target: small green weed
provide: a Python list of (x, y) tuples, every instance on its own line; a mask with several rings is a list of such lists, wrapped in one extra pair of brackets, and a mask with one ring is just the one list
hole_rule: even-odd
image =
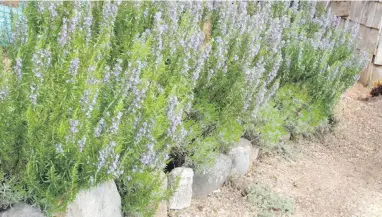
[(283, 197), (271, 190), (269, 186), (256, 184), (250, 188), (248, 196), (248, 200), (253, 204), (257, 206), (259, 210), (258, 217), (284, 216), (288, 216), (295, 211), (295, 203), (293, 199)]
[(4, 176), (2, 172), (0, 172), (0, 210), (3, 210), (7, 208), (11, 205), (20, 201), (25, 197), (24, 192), (20, 189), (16, 188), (17, 181), (14, 177), (10, 179), (5, 177)]

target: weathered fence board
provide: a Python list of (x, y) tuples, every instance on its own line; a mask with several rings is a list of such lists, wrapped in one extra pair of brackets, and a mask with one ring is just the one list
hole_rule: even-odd
[(347, 1), (335, 1), (331, 2), (331, 10), (334, 15), (344, 17), (349, 16), (350, 10), (350, 8), (351, 2)]
[(376, 53), (374, 61), (374, 64), (378, 65), (382, 65), (382, 29), (380, 29), (379, 32), (379, 40)]
[(365, 10), (364, 16), (362, 24), (366, 25), (366, 26), (374, 28), (379, 29), (381, 20), (382, 20), (382, 3), (376, 2), (369, 2), (367, 10)]
[(371, 54), (376, 54), (376, 50), (378, 41), (379, 30), (362, 25), (360, 25), (359, 35), (359, 39), (360, 39), (357, 47), (360, 49), (365, 51)]
[(3, 5), (14, 7), (18, 7), (18, 1), (14, 1), (0, 0), (0, 4)]
[(364, 9), (365, 11), (366, 3), (368, 2), (360, 1), (352, 1), (351, 3), (349, 15), (349, 19), (355, 22), (360, 23), (362, 19), (363, 13)]
[(356, 47), (370, 54), (370, 62), (366, 69), (361, 72), (360, 82), (365, 85), (370, 85), (375, 80), (382, 78), (382, 7), (382, 0), (374, 1), (332, 1), (330, 6), (334, 15), (342, 17), (341, 26), (345, 25), (345, 20), (349, 20), (349, 24), (350, 29), (354, 25), (360, 25), (359, 34), (360, 41)]

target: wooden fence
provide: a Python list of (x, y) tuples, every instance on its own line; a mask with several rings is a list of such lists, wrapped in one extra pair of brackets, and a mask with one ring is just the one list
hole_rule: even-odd
[(18, 1), (14, 1), (0, 0), (0, 4), (2, 5), (14, 7), (18, 7)]
[(359, 24), (360, 26), (360, 30), (358, 35), (360, 40), (357, 48), (366, 52), (370, 55), (370, 62), (365, 70), (361, 72), (360, 78), (360, 82), (365, 85), (371, 85), (374, 80), (382, 79), (382, 0), (377, 1), (331, 1), (330, 5), (333, 15), (340, 16), (343, 23), (348, 20), (350, 25)]

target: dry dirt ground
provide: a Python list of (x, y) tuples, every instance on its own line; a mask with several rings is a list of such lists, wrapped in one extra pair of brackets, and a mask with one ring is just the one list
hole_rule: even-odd
[[(336, 117), (339, 121), (337, 127), (330, 133), (325, 134), (321, 138), (301, 139), (293, 144), (293, 159), (280, 155), (261, 155), (251, 171), (244, 179), (250, 183), (260, 183), (270, 186), (272, 190), (283, 196), (293, 198), (295, 202), (295, 212), (290, 216), (307, 217), (382, 217), (382, 96), (374, 98), (367, 97), (369, 89), (357, 84), (342, 96), (341, 100), (336, 110)], [(184, 210), (170, 212), (168, 216), (197, 217), (215, 217), (256, 216), (256, 207), (248, 202), (246, 196), (227, 183), (220, 191), (202, 199), (193, 199), (192, 206)]]

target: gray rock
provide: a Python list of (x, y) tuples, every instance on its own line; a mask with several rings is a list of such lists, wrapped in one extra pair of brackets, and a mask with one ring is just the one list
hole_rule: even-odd
[(169, 173), (168, 178), (168, 184), (170, 188), (174, 188), (176, 187), (175, 191), (171, 197), (169, 199), (169, 204), (168, 202), (169, 209), (182, 209), (191, 206), (192, 192), (193, 178), (194, 174), (193, 170), (191, 168), (179, 167), (174, 169)]
[(91, 188), (87, 190), (81, 190), (77, 195), (74, 201), (69, 204), (65, 213), (58, 216), (61, 217), (122, 217), (121, 208), (121, 199), (114, 181), (109, 181), (96, 186)]
[(36, 208), (24, 203), (17, 203), (7, 210), (3, 212), (0, 212), (0, 217), (45, 217), (42, 213), (41, 211)]
[(233, 147), (229, 153), (230, 158), (231, 156), (232, 164), (232, 168), (230, 174), (231, 177), (237, 177), (245, 175), (248, 171), (250, 167), (250, 163), (251, 164), (249, 156), (250, 152), (248, 152), (248, 150), (242, 147), (235, 147), (234, 149)]
[(230, 173), (232, 165), (232, 161), (228, 155), (220, 154), (214, 165), (210, 168), (205, 169), (200, 172), (195, 173), (193, 184), (193, 196), (195, 197), (207, 195), (220, 188), (224, 183), (227, 179)]
[[(154, 216), (155, 217), (166, 217), (168, 216), (167, 211), (167, 201), (161, 201), (158, 207)], [(161, 188), (163, 194), (167, 189), (168, 183), (168, 182), (166, 174), (163, 172), (161, 172), (160, 175), (161, 179), (163, 180)]]
[(165, 173), (163, 172), (160, 173), (160, 177), (163, 181), (162, 182), (161, 190), (163, 191), (166, 191), (168, 187), (168, 179)]
[(253, 146), (249, 140), (242, 138), (238, 141), (237, 147), (242, 147), (247, 150), (248, 154), (249, 152), (249, 157), (251, 164), (255, 162), (258, 156), (259, 152), (259, 147), (257, 146)]

